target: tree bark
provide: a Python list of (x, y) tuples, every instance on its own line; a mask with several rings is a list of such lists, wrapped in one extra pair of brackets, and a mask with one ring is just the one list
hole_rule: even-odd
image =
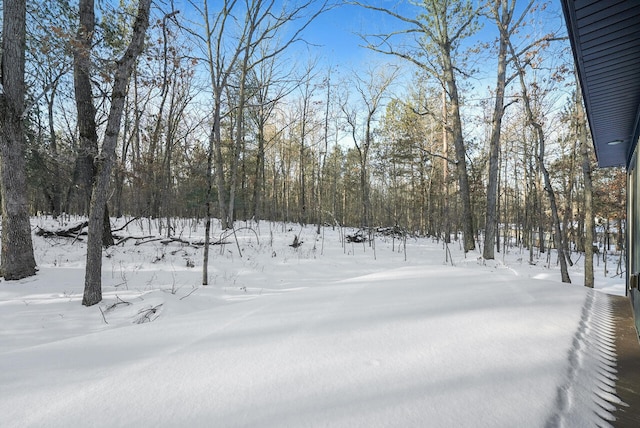
[[(253, 207), (253, 216), (256, 222), (260, 221), (263, 214), (262, 211), (262, 197), (264, 192), (265, 170), (265, 134), (264, 136), (265, 124), (262, 113), (260, 113), (257, 122), (257, 139), (258, 145), (257, 149), (255, 171), (252, 203)], [(264, 107), (261, 105), (260, 110), (262, 111)]]
[(306, 211), (306, 169), (305, 167), (306, 163), (305, 158), (306, 140), (309, 111), (309, 106), (313, 92), (309, 73), (304, 83), (302, 98), (302, 112), (300, 130), (299, 165), (299, 176), (298, 176), (300, 192), (298, 208), (299, 210), (299, 215), (298, 220), (301, 225), (305, 225), (307, 220)]
[(62, 213), (61, 182), (60, 175), (60, 165), (58, 155), (57, 138), (54, 119), (54, 101), (57, 90), (57, 85), (53, 85), (50, 97), (45, 95), (47, 104), (47, 113), (51, 154), (53, 158), (51, 182), (50, 187), (51, 196), (50, 197), (50, 209), (53, 217), (56, 218)]
[(79, 0), (79, 28), (77, 32), (74, 53), (74, 88), (78, 119), (79, 145), (74, 171), (74, 184), (78, 186), (80, 194), (81, 209), (84, 215), (89, 213), (93, 180), (95, 172), (94, 160), (98, 151), (98, 142), (97, 127), (95, 119), (96, 111), (93, 101), (91, 78), (91, 53), (95, 28), (94, 0)]
[[(91, 77), (91, 53), (95, 23), (94, 0), (81, 0), (79, 4), (79, 15), (80, 25), (76, 37), (76, 43), (74, 51), (74, 89), (77, 112), (77, 121), (79, 133), (79, 145), (74, 172), (74, 183), (80, 188), (81, 204), (83, 214), (89, 215), (93, 182), (96, 171), (95, 159), (97, 155), (98, 139), (96, 118), (96, 111), (93, 100)], [(114, 244), (108, 221), (103, 229), (103, 245), (108, 246)]]
[(213, 145), (214, 145), (213, 138), (209, 137), (209, 146), (207, 159), (206, 184), (207, 182), (205, 208), (205, 235), (203, 255), (202, 286), (208, 285), (208, 275), (209, 253), (210, 234), (211, 226), (211, 208), (212, 200), (211, 196), (213, 184), (213, 180), (212, 169), (214, 152)]
[(2, 215), (2, 250), (0, 264), (0, 272), (6, 280), (15, 280), (35, 275), (36, 269), (30, 226), (26, 175), (24, 119), (24, 109), (25, 87), (24, 81), (25, 65), (26, 27), (26, 0), (5, 0), (3, 7), (2, 72), (0, 90), (0, 184)]
[(512, 11), (506, 1), (497, 1), (492, 7), (492, 16), (499, 29), (499, 40), (496, 91), (492, 122), (489, 153), (489, 169), (487, 189), (487, 204), (485, 222), (485, 237), (482, 256), (486, 259), (494, 259), (495, 246), (501, 244), (496, 241), (498, 221), (497, 207), (498, 203), (498, 173), (502, 120), (504, 113), (504, 99), (506, 84), (507, 46), (507, 41), (509, 37), (509, 28)]
[(117, 63), (114, 80), (110, 110), (105, 131), (105, 135), (100, 155), (97, 161), (97, 172), (92, 194), (89, 220), (87, 254), (87, 263), (85, 275), (85, 286), (82, 305), (89, 306), (100, 302), (102, 298), (101, 276), (102, 266), (102, 239), (105, 210), (108, 197), (111, 173), (115, 159), (115, 153), (128, 84), (137, 58), (144, 48), (144, 40), (149, 21), (149, 13), (151, 0), (140, 0), (131, 40), (123, 56)]
[(565, 192), (565, 196), (564, 213), (562, 221), (563, 241), (565, 255), (569, 266), (573, 266), (573, 262), (571, 259), (570, 235), (569, 233), (572, 227), (573, 217), (573, 195), (574, 191), (573, 186), (574, 180), (573, 178), (576, 174), (576, 159), (578, 152), (577, 141), (573, 140), (570, 145), (572, 145), (569, 156), (569, 170), (567, 177)]
[(463, 244), (464, 251), (467, 252), (475, 248), (475, 242), (473, 230), (473, 224), (469, 181), (466, 164), (466, 148), (464, 143), (461, 118), (460, 113), (459, 98), (457, 86), (450, 57), (447, 56), (445, 62), (447, 65), (444, 70), (445, 76), (445, 80), (448, 90), (452, 116), (452, 130), (454, 147), (456, 156), (456, 168), (462, 208), (461, 218), (464, 243)]
[(244, 129), (246, 94), (246, 85), (249, 57), (249, 48), (247, 45), (240, 69), (240, 79), (238, 93), (238, 104), (236, 107), (236, 128), (235, 143), (232, 151), (233, 156), (230, 173), (229, 206), (229, 212), (230, 222), (232, 227), (236, 217), (235, 212), (235, 203), (238, 184), (239, 165), (240, 155), (244, 147)]
[[(545, 190), (549, 198), (551, 209), (554, 233), (554, 242), (558, 255), (560, 265), (562, 282), (571, 283), (568, 270), (563, 235), (560, 225), (560, 221), (555, 193), (552, 187), (549, 173), (544, 163), (544, 144), (541, 144), (539, 158), (542, 173), (544, 178), (545, 186)], [(538, 134), (538, 138), (543, 141), (542, 130), (539, 124), (536, 128)]]
[(593, 191), (593, 187), (591, 169), (591, 161), (589, 151), (587, 138), (586, 117), (584, 111), (582, 101), (581, 90), (579, 87), (576, 92), (577, 125), (578, 137), (580, 144), (582, 159), (582, 168), (584, 183), (584, 196), (585, 212), (584, 216), (585, 238), (585, 243), (584, 247), (585, 255), (585, 262), (584, 271), (585, 273), (584, 286), (594, 288), (594, 268), (593, 263), (594, 251), (593, 247), (594, 237)]
[[(226, 87), (231, 70), (235, 65), (241, 50), (236, 49), (226, 64), (225, 57), (222, 53), (224, 38), (224, 29), (235, 2), (229, 3), (224, 1), (220, 15), (216, 20), (212, 29), (208, 9), (208, 0), (204, 0), (203, 7), (203, 14), (206, 35), (207, 63), (209, 69), (214, 107), (209, 142), (209, 150), (208, 157), (212, 158), (212, 162), (215, 166), (215, 176), (207, 174), (207, 187), (211, 189), (214, 180), (216, 186), (220, 221), (223, 229), (230, 227), (225, 195), (226, 183), (224, 172), (224, 160), (222, 152), (222, 136), (221, 132), (223, 92)], [(206, 264), (203, 273), (203, 278), (206, 274)], [(208, 199), (205, 204), (211, 204)], [(210, 212), (210, 205), (206, 210)], [(206, 235), (205, 240), (210, 239)], [(210, 196), (211, 190), (207, 191)], [(209, 246), (205, 243), (205, 248)]]
[(449, 133), (448, 124), (449, 118), (447, 100), (447, 91), (443, 87), (442, 98), (443, 121), (442, 134), (442, 152), (444, 157), (442, 160), (443, 164), (443, 180), (442, 199), (441, 224), (443, 239), (446, 244), (451, 243), (451, 220), (449, 210), (450, 200), (449, 196), (450, 192), (449, 187), (449, 162), (448, 158), (449, 154)]

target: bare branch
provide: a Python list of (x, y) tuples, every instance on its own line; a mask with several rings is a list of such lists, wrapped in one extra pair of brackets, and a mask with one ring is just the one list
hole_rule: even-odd
[(423, 148), (419, 149), (425, 154), (432, 157), (436, 157), (444, 160), (454, 165), (458, 165), (458, 161), (436, 153), (431, 152)]
[[(37, 104), (42, 97), (51, 89), (56, 86), (60, 80), (66, 73), (72, 69), (73, 65), (72, 63), (68, 63), (62, 69), (54, 79), (42, 90), (40, 94), (35, 97), (26, 107), (23, 112), (21, 116), (21, 120), (25, 120), (30, 112)], [(2, 93), (1, 87), (0, 85), (0, 93)]]

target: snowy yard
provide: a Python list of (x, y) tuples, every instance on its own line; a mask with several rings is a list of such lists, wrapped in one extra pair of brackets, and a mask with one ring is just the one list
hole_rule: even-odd
[[(407, 239), (406, 248), (401, 240), (378, 236), (373, 246), (349, 243), (343, 246), (339, 230), (327, 227), (317, 236), (314, 228), (263, 222), (237, 231), (238, 245), (231, 235), (224, 244), (211, 247), (209, 287), (201, 285), (202, 249), (182, 244), (154, 241), (138, 245), (133, 238), (105, 252), (103, 267), (103, 303), (87, 308), (81, 306), (85, 242), (64, 238), (34, 238), (39, 275), (21, 281), (0, 283), (0, 427), (479, 427), (606, 426), (619, 402), (615, 390), (615, 354), (608, 302), (602, 290), (623, 295), (624, 280), (597, 274), (595, 291), (581, 287), (582, 258), (570, 271), (574, 285), (562, 284), (555, 264), (548, 268), (544, 254), (533, 267), (518, 247), (485, 264), (476, 253), (464, 255), (456, 242), (450, 245), (454, 264), (445, 262), (444, 245), (429, 238)], [(183, 240), (200, 241), (205, 227), (180, 220), (175, 230)], [(125, 236), (155, 235), (155, 222), (138, 220), (119, 233)], [(34, 226), (55, 227), (51, 220), (34, 219)], [(290, 247), (296, 234), (304, 243), (297, 249)]]

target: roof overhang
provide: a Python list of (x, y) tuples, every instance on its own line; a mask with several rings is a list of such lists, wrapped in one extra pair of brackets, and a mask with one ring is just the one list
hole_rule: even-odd
[(603, 167), (618, 166), (627, 166), (639, 138), (640, 106), (640, 0), (561, 0), (569, 37), (572, 47), (599, 166)]

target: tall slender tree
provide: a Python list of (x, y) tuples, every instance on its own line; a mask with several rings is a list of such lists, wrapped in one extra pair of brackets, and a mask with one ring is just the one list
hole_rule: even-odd
[[(529, 87), (525, 80), (525, 63), (521, 60), (521, 56), (516, 52), (512, 44), (509, 44), (509, 49), (516, 68), (518, 77), (522, 91), (521, 95), (523, 102), (527, 124), (532, 128), (535, 139), (538, 145), (538, 152), (536, 158), (537, 164), (542, 174), (544, 182), (544, 189), (548, 197), (550, 205), (553, 225), (553, 237), (560, 265), (562, 282), (569, 283), (571, 282), (568, 270), (565, 248), (558, 209), (558, 204), (555, 192), (553, 188), (550, 175), (545, 163), (546, 136), (543, 127), (541, 118), (534, 109)], [(534, 85), (532, 88), (534, 90), (538, 87)]]
[(26, 6), (25, 0), (3, 0), (3, 27), (0, 86), (0, 184), (2, 215), (2, 247), (0, 270), (6, 280), (15, 280), (34, 275), (36, 271), (36, 264), (34, 256), (29, 217), (25, 154), (25, 121), (27, 112), (25, 110), (25, 88)]
[[(224, 0), (219, 10), (210, 16), (208, 0), (204, 0), (202, 9), (191, 0), (190, 4), (199, 12), (203, 19), (204, 33), (191, 32), (200, 43), (205, 55), (204, 61), (208, 69), (213, 107), (208, 145), (208, 154), (205, 237), (205, 248), (203, 258), (203, 285), (208, 285), (208, 247), (211, 224), (213, 187), (217, 190), (218, 210), (222, 228), (227, 229), (233, 227), (238, 161), (243, 140), (242, 123), (237, 123), (236, 138), (232, 145), (232, 153), (230, 165), (225, 163), (226, 158), (223, 150), (223, 118), (232, 118), (239, 121), (244, 121), (246, 81), (254, 67), (279, 55), (292, 44), (299, 40), (300, 34), (318, 15), (326, 10), (326, 2), (315, 2), (307, 0), (295, 5), (285, 4), (279, 12), (274, 1), (254, 0), (244, 0), (243, 4), (237, 0)], [(271, 46), (271, 50), (257, 59), (254, 55), (259, 47), (274, 40), (281, 41)], [(238, 77), (239, 94), (233, 93), (234, 101), (229, 95), (231, 90), (230, 83), (234, 77)], [(300, 26), (281, 38), (284, 27), (296, 21), (301, 22)], [(243, 17), (237, 20), (236, 14)], [(240, 70), (240, 76), (234, 76)]]
[(494, 252), (496, 245), (499, 251), (499, 242), (496, 242), (498, 219), (498, 171), (502, 124), (505, 108), (505, 92), (507, 85), (514, 77), (507, 78), (508, 52), (508, 43), (511, 37), (522, 24), (526, 15), (533, 5), (533, 0), (528, 1), (518, 19), (514, 20), (514, 15), (516, 7), (516, 0), (492, 0), (488, 6), (488, 14), (497, 26), (499, 35), (495, 95), (491, 127), (491, 134), (489, 144), (489, 169), (487, 187), (487, 204), (485, 222), (485, 237), (482, 256), (486, 259), (494, 259)]
[[(360, 176), (360, 190), (362, 197), (362, 214), (361, 225), (367, 227), (371, 226), (371, 201), (369, 175), (370, 152), (373, 142), (374, 127), (377, 114), (391, 86), (398, 74), (398, 68), (391, 66), (368, 69), (362, 76), (354, 73), (352, 84), (358, 95), (358, 104), (355, 108), (345, 104), (342, 108), (359, 158)], [(364, 112), (364, 118), (359, 122), (357, 113), (360, 110)]]
[(584, 211), (585, 245), (585, 265), (584, 270), (585, 274), (584, 285), (590, 288), (594, 288), (594, 268), (593, 261), (594, 251), (593, 247), (594, 237), (594, 222), (593, 199), (593, 183), (591, 165), (591, 157), (588, 145), (589, 145), (586, 118), (580, 88), (576, 89), (576, 98), (575, 102), (577, 115), (576, 120), (577, 134), (582, 160), (582, 169), (584, 184), (584, 203), (585, 207)]
[[(101, 274), (102, 270), (102, 238), (111, 174), (115, 160), (115, 153), (128, 86), (137, 58), (143, 50), (146, 31), (149, 24), (149, 19), (151, 0), (139, 0), (137, 15), (133, 24), (132, 37), (122, 57), (117, 61), (113, 84), (111, 102), (105, 133), (100, 154), (96, 160), (96, 174), (92, 192), (89, 220), (86, 269), (84, 294), (82, 304), (88, 306), (98, 303), (102, 300)], [(93, 0), (82, 0), (92, 2)]]
[(93, 179), (95, 173), (94, 166), (94, 160), (98, 151), (98, 140), (96, 118), (96, 111), (93, 100), (91, 77), (92, 64), (91, 55), (95, 31), (95, 15), (94, 0), (79, 0), (79, 25), (74, 45), (74, 85), (77, 113), (79, 137), (79, 147), (75, 165), (74, 180), (80, 191), (81, 203), (85, 214), (89, 213)]
[[(274, 111), (279, 101), (291, 90), (284, 85), (278, 84), (278, 80), (283, 80), (283, 76), (278, 74), (275, 58), (262, 62), (251, 70), (250, 85), (254, 87), (251, 103), (253, 105), (249, 110), (249, 116), (255, 128), (255, 139), (257, 144), (253, 180), (252, 205), (251, 211), (254, 219), (258, 221), (264, 217), (264, 205), (266, 172), (265, 167), (265, 153), (268, 146), (276, 136), (267, 134), (267, 126), (272, 123)], [(268, 51), (267, 46), (260, 46), (261, 57), (267, 55)]]
[[(356, 2), (360, 6), (383, 13), (402, 22), (407, 28), (390, 34), (364, 35), (368, 48), (374, 51), (398, 57), (410, 62), (440, 81), (447, 98), (449, 111), (446, 126), (452, 137), (455, 154), (455, 165), (460, 197), (462, 230), (464, 241), (463, 245), (465, 252), (475, 249), (475, 242), (471, 203), (470, 187), (466, 161), (467, 152), (463, 134), (460, 97), (458, 80), (461, 63), (460, 51), (462, 42), (477, 31), (478, 11), (470, 0), (423, 0), (415, 3), (419, 10), (416, 17), (403, 15), (393, 10)], [(404, 39), (396, 44), (392, 44), (394, 37), (415, 35), (418, 45), (407, 48)]]

